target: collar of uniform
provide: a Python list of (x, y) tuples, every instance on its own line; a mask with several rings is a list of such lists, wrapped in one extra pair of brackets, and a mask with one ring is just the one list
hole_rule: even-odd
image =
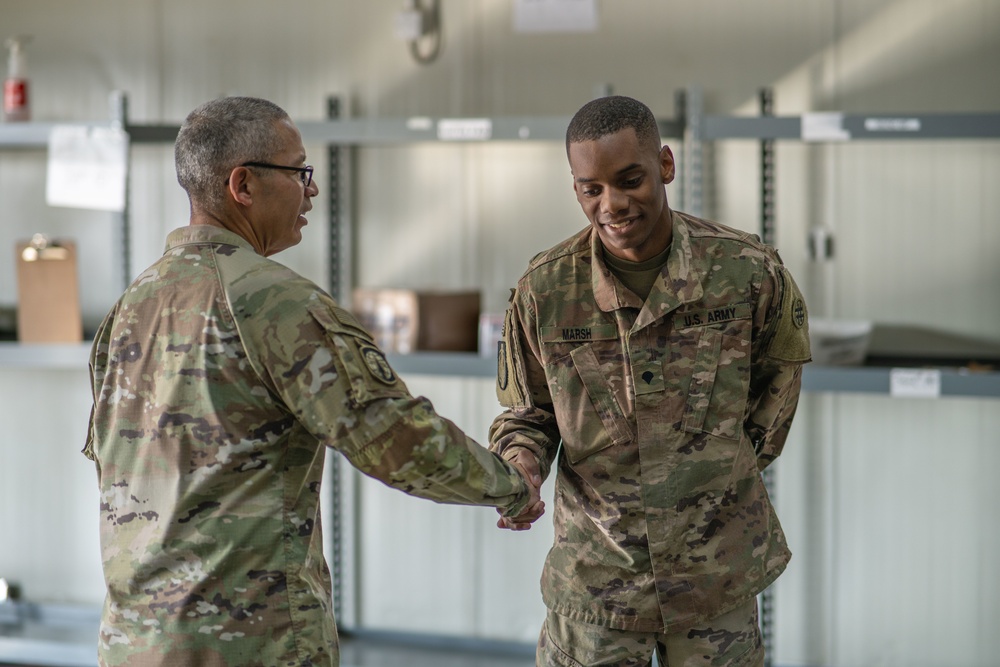
[(234, 232), (223, 228), (205, 224), (195, 224), (173, 230), (167, 236), (165, 246), (165, 252), (182, 245), (208, 243), (215, 243), (236, 246), (254, 252), (253, 246), (246, 240)]
[(628, 290), (615, 278), (605, 263), (599, 235), (591, 232), (592, 283), (596, 302), (602, 311), (608, 312), (624, 307), (633, 307), (642, 309), (634, 326), (643, 326), (662, 317), (682, 304), (700, 299), (704, 293), (700, 278), (693, 266), (691, 242), (688, 228), (683, 215), (671, 210), (672, 237), (670, 250), (665, 268), (654, 284), (644, 305), (638, 297)]
[(638, 327), (655, 321), (684, 304), (698, 300), (703, 297), (703, 289), (699, 272), (694, 265), (690, 234), (685, 215), (671, 210), (672, 232), (671, 248), (665, 269), (653, 285), (646, 303), (635, 324)]
[(613, 274), (607, 265), (603, 255), (603, 246), (598, 234), (591, 229), (591, 247), (592, 287), (597, 305), (603, 312), (610, 312), (625, 307), (641, 308), (643, 304), (639, 297), (625, 287)]

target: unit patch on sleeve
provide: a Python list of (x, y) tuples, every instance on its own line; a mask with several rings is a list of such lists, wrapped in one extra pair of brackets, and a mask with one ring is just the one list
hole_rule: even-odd
[(793, 307), (792, 315), (794, 324), (797, 328), (801, 328), (805, 325), (806, 319), (806, 312), (804, 300), (800, 297), (796, 297), (793, 303)]
[(811, 354), (808, 330), (808, 316), (805, 301), (795, 282), (784, 267), (778, 267), (779, 286), (781, 291), (778, 310), (771, 325), (773, 333), (768, 344), (766, 353), (770, 358), (787, 362), (802, 363), (811, 359)]
[(512, 306), (507, 308), (502, 333), (502, 338), (498, 346), (496, 392), (500, 405), (506, 408), (522, 408), (530, 405), (527, 389), (524, 379), (525, 375), (523, 353), (519, 344), (519, 340), (514, 323), (514, 311)]
[(497, 366), (497, 389), (502, 392), (507, 390), (509, 381), (509, 374), (507, 362), (506, 347), (506, 341), (500, 340), (498, 343)]
[(382, 351), (372, 346), (364, 345), (360, 345), (359, 351), (371, 375), (384, 384), (391, 385), (395, 383), (397, 378), (394, 372), (388, 363)]

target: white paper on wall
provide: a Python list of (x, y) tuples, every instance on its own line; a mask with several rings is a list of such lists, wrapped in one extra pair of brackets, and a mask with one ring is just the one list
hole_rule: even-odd
[(598, 25), (596, 0), (515, 0), (513, 15), (513, 28), (515, 33), (577, 32), (596, 32)]
[(125, 208), (129, 138), (123, 130), (106, 127), (96, 127), (56, 125), (49, 135), (46, 193), (47, 204), (57, 206), (104, 210), (121, 212)]

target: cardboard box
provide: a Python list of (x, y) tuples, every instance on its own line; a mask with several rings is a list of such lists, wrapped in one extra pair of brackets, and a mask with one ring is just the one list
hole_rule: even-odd
[(458, 291), (454, 292), (359, 288), (354, 290), (352, 309), (361, 322), (372, 334), (378, 346), (386, 352), (405, 353), (417, 351), (455, 351), (476, 352), (478, 345), (478, 331), (481, 299), (479, 291)]
[(72, 241), (52, 240), (37, 235), (29, 242), (16, 243), (16, 255), (18, 294), (17, 324), (18, 340), (27, 343), (73, 343), (82, 341), (82, 322), (78, 282), (76, 246)]

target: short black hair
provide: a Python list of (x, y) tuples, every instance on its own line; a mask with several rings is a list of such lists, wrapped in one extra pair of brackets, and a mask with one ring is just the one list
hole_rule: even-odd
[(640, 101), (624, 96), (607, 96), (592, 100), (579, 109), (569, 123), (566, 134), (566, 147), (568, 152), (571, 143), (594, 140), (627, 128), (632, 128), (640, 142), (655, 143), (658, 151), (661, 147), (661, 140), (656, 119), (648, 107)]

